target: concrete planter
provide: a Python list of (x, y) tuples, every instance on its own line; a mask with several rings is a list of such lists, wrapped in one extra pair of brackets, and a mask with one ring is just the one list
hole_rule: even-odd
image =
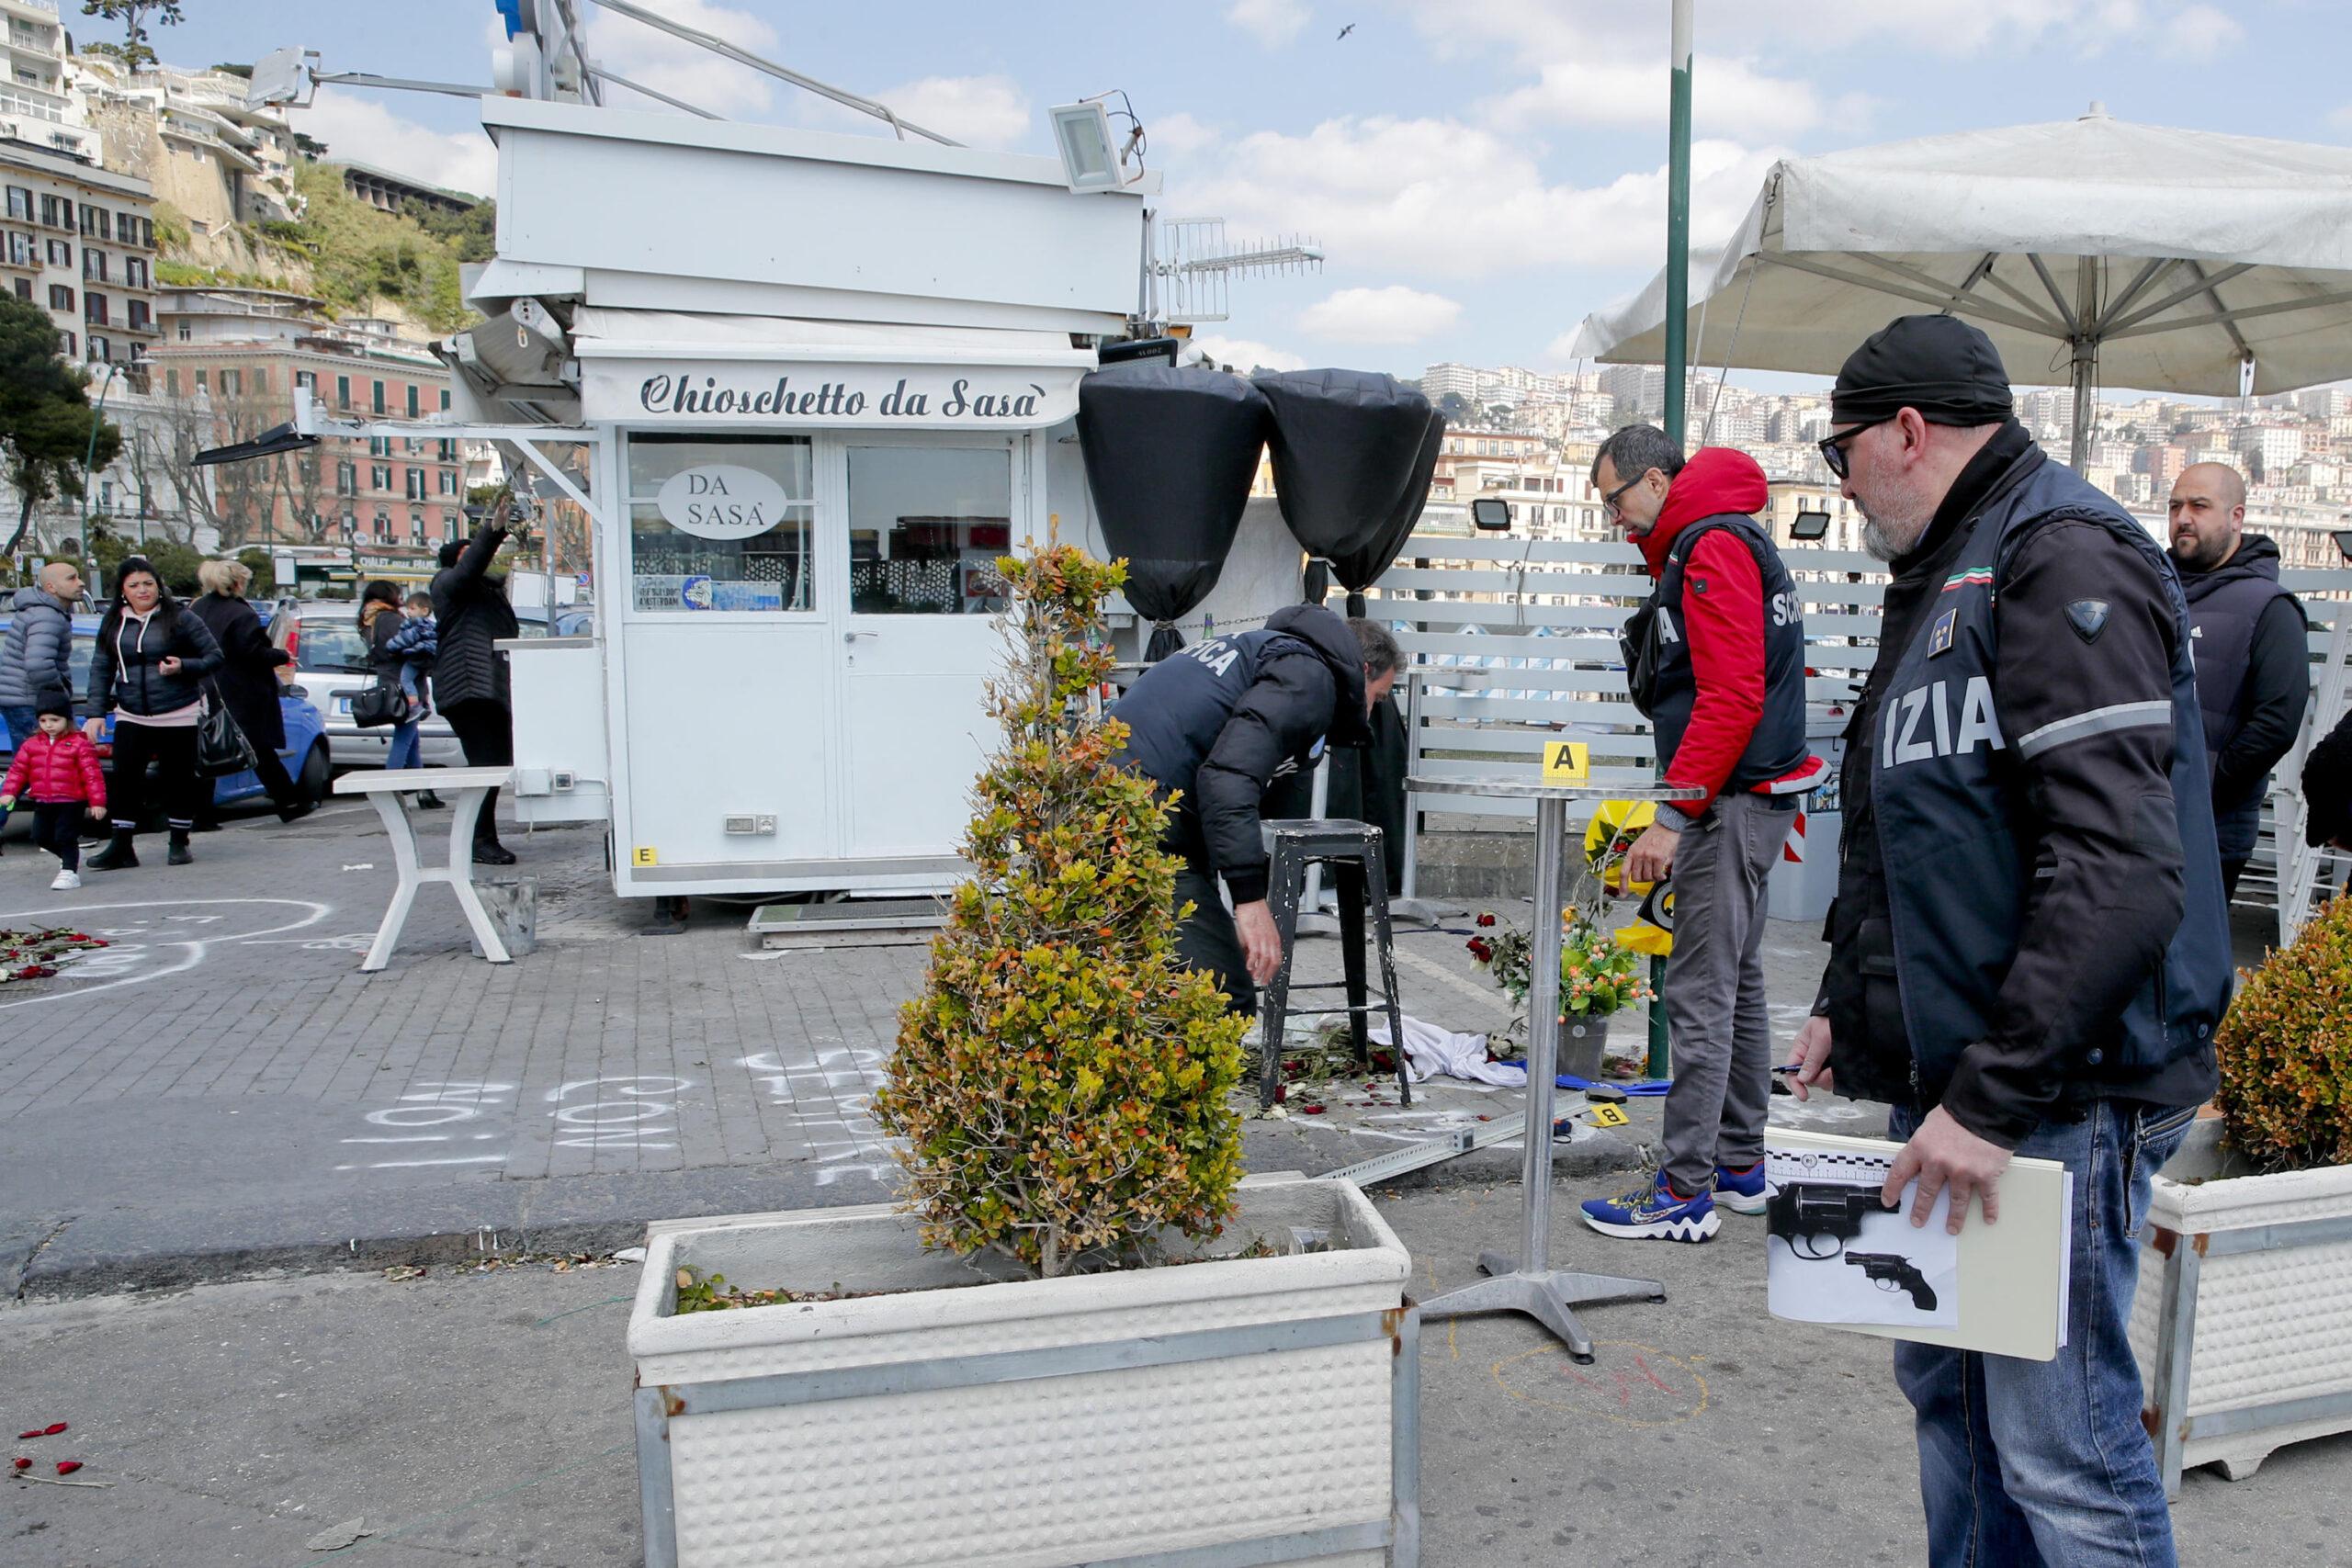
[[(1046, 1280), (1001, 1279), (920, 1246), (914, 1221), (884, 1206), (808, 1211), (655, 1229), (630, 1326), (648, 1568), (1115, 1568), (1306, 1563), (1339, 1568), (1411, 1568), (1418, 1562), (1418, 1320), (1403, 1298), (1410, 1258), (1363, 1195), (1345, 1181), (1251, 1178), (1227, 1240), (1328, 1241), (1329, 1250)], [(878, 1292), (834, 1301), (673, 1316), (676, 1270), (684, 1265), (750, 1286)]]
[(2146, 1416), (2169, 1495), (2178, 1493), (2182, 1470), (2217, 1461), (2232, 1481), (2249, 1477), (2276, 1447), (2352, 1428), (2352, 1166), (2274, 1175), (2241, 1175), (2220, 1145), (2222, 1122), (2197, 1122), (2178, 1154), (2155, 1179), (2131, 1331), (2146, 1393)]

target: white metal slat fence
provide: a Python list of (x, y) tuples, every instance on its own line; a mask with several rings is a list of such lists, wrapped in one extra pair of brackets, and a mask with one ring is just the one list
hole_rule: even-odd
[[(1631, 545), (1414, 536), (1368, 596), (1371, 615), (1395, 626), (1416, 680), (1408, 697), (1410, 772), (1440, 777), (1536, 773), (1545, 741), (1569, 739), (1589, 744), (1596, 780), (1634, 784), (1649, 780), (1655, 751), (1648, 727), (1628, 698), (1616, 631), (1651, 588)], [(1810, 728), (1821, 743), (1843, 727), (1845, 705), (1873, 661), (1887, 574), (1883, 564), (1863, 554), (1792, 547), (1781, 552), (1804, 599)], [(2336, 717), (2346, 679), (2327, 680), (2327, 659), (2344, 660), (2352, 616), (2352, 570), (2286, 571), (2281, 581), (2301, 596), (2311, 619), (2315, 700), (2307, 713), (2304, 739), (2281, 766), (2265, 815), (2264, 840), (2241, 888), (2241, 899), (2273, 897), (2278, 874), (2272, 818), (2286, 820), (2300, 845), (2298, 798), (2291, 775), (2311, 739)], [(1408, 801), (1416, 831), (1421, 812), (1525, 818), (1526, 804), (1448, 795)]]

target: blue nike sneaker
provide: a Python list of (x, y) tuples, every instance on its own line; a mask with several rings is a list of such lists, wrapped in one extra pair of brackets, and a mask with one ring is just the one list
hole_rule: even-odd
[(1742, 1215), (1759, 1215), (1767, 1211), (1769, 1196), (1763, 1162), (1759, 1161), (1743, 1169), (1717, 1166), (1712, 1197), (1720, 1205)]
[(1706, 1192), (1686, 1200), (1675, 1193), (1663, 1170), (1656, 1177), (1612, 1198), (1589, 1200), (1580, 1205), (1586, 1224), (1603, 1235), (1634, 1239), (1665, 1239), (1696, 1243), (1705, 1241), (1716, 1234), (1722, 1222)]

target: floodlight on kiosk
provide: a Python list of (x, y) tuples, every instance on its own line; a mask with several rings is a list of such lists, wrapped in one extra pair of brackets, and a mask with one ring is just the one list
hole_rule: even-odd
[[(1103, 100), (1112, 95), (1106, 94), (1050, 108), (1048, 117), (1071, 193), (1081, 194), (1121, 190), (1131, 182), (1125, 165), (1145, 144), (1144, 130), (1130, 107), (1121, 113), (1132, 127), (1123, 141), (1114, 138), (1111, 124), (1111, 112)], [(1125, 93), (1116, 94), (1125, 102)]]
[(1827, 535), (1831, 518), (1826, 508), (1806, 508), (1797, 511), (1791, 525), (1790, 536), (1792, 540), (1802, 542), (1816, 542)]
[(1472, 520), (1476, 530), (1493, 532), (1508, 532), (1511, 526), (1510, 506), (1508, 502), (1499, 498), (1479, 497), (1471, 502)]

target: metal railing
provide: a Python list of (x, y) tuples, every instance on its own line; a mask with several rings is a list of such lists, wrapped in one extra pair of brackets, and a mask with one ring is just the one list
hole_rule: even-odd
[[(1655, 748), (1649, 726), (1630, 702), (1617, 630), (1651, 592), (1637, 552), (1627, 544), (1415, 536), (1366, 598), (1369, 615), (1396, 628), (1412, 679), (1406, 687), (1408, 773), (1430, 777), (1539, 775), (1545, 744), (1564, 740), (1585, 743), (1596, 783), (1645, 784), (1654, 777)], [(1805, 615), (1808, 725), (1816, 750), (1827, 755), (1876, 654), (1887, 569), (1867, 554), (1784, 546), (1781, 556), (1796, 582)], [(2352, 569), (2281, 572), (2309, 615), (2315, 699), (2306, 713), (2304, 738), (2275, 773), (2260, 843), (2239, 887), (2239, 902), (2275, 905), (2280, 879), (2278, 821), (2286, 823), (2289, 850), (2301, 850), (2298, 774), (2302, 752), (2341, 716), (2346, 676), (2327, 677), (2352, 650)], [(1457, 817), (1530, 818), (1524, 803), (1463, 795), (1408, 799), (1408, 832), (1419, 838), (1424, 811)]]

